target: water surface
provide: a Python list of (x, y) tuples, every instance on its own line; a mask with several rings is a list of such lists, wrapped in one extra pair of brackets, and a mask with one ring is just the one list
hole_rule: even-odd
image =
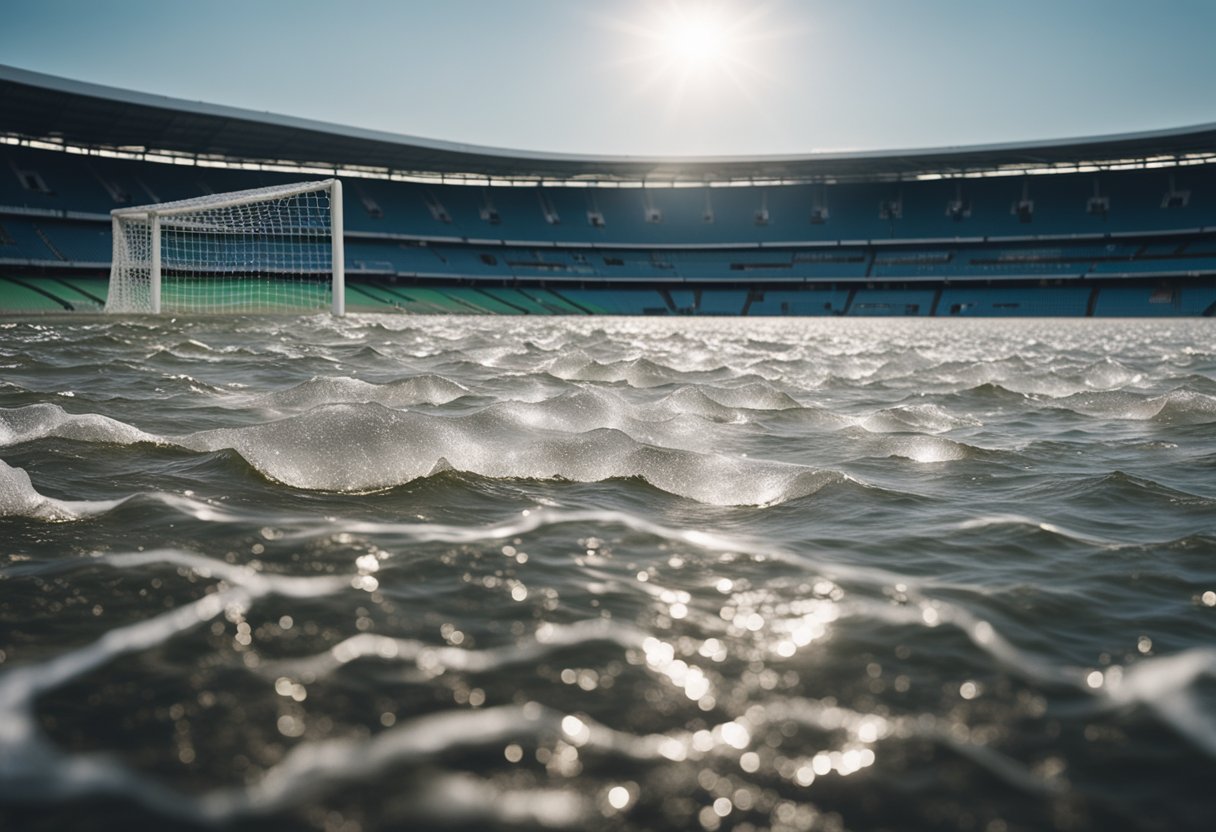
[(1208, 829), (1216, 774), (1216, 333), (1210, 321), (973, 321), (429, 318), (16, 319), (0, 327), (0, 827), (16, 829), (206, 828), (375, 830), (405, 828), (1143, 830)]

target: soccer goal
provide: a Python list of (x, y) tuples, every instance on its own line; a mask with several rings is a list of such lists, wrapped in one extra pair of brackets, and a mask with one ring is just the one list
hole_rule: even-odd
[(334, 315), (344, 315), (344, 262), (341, 181), (332, 179), (291, 185), (266, 187), (112, 211), (113, 255), (106, 311), (128, 313), (216, 313), (313, 312), (331, 309)]

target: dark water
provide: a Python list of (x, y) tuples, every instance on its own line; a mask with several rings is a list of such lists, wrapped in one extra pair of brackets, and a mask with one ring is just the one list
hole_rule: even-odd
[(324, 317), (313, 319), (14, 321), (0, 327), (0, 829), (28, 829), (693, 829), (1210, 830), (1216, 781), (1216, 331), (1210, 321), (554, 320)]

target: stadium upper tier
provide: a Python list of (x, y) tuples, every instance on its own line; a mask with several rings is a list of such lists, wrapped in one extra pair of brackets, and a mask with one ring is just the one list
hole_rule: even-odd
[(91, 148), (170, 154), (191, 158), (288, 163), (383, 172), (574, 180), (689, 181), (755, 180), (885, 180), (976, 171), (1105, 165), (1136, 160), (1212, 158), (1216, 153), (1216, 124), (1106, 136), (978, 146), (853, 152), (822, 152), (785, 156), (666, 158), (576, 155), (501, 149), (427, 139), (142, 93), (62, 78), (0, 65), (0, 134)]
[[(656, 188), (451, 185), (355, 178), (346, 181), (346, 233), (352, 238), (512, 244), (530, 246), (704, 248), (752, 246), (818, 246), (874, 243), (1113, 236), (1197, 232), (1216, 229), (1216, 165), (1198, 165), (1112, 172), (898, 182)], [(300, 174), (160, 164), (0, 145), (0, 209), (8, 213), (101, 220), (115, 208), (296, 181)]]

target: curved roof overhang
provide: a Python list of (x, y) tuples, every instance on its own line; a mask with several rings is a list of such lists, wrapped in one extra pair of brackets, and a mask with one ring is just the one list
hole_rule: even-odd
[(1133, 160), (1181, 160), (1216, 156), (1216, 123), (1119, 135), (999, 144), (875, 151), (815, 152), (800, 155), (685, 157), (604, 156), (523, 151), (448, 142), (124, 90), (0, 65), (0, 135), (106, 150), (172, 154), (202, 158), (376, 172), (512, 179), (691, 182), (758, 180), (891, 180), (927, 175), (956, 175), (970, 172), (1118, 164)]

